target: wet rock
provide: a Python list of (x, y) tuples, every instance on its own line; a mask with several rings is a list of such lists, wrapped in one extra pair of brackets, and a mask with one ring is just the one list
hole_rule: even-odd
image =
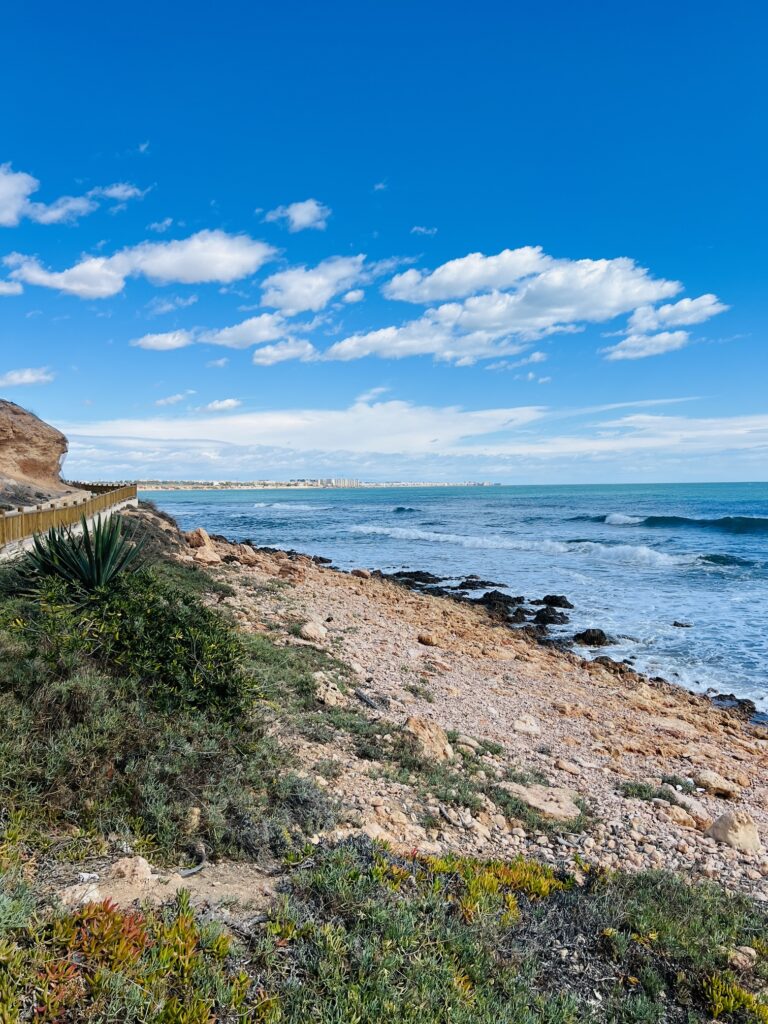
[(566, 624), (569, 620), (568, 616), (562, 612), (556, 611), (554, 607), (547, 605), (537, 612), (532, 621), (538, 625), (559, 625)]
[(531, 613), (521, 607), (517, 607), (508, 617), (507, 620), (510, 624), (524, 624), (530, 616)]
[(538, 600), (530, 601), (534, 605), (542, 605), (564, 609), (573, 609), (574, 605), (569, 601), (565, 595), (557, 595), (549, 594)]
[(388, 578), (402, 583), (407, 586), (416, 587), (432, 584), (437, 584), (443, 581), (443, 578), (426, 571), (408, 571), (404, 570), (389, 574)]
[(471, 575), (461, 580), (454, 589), (467, 591), (472, 590), (487, 590), (504, 586), (505, 584), (492, 581), (484, 580), (477, 576)]
[(574, 635), (573, 640), (576, 643), (583, 646), (596, 647), (609, 645), (614, 642), (602, 629), (596, 628), (589, 628)]
[(680, 628), (693, 628), (691, 623), (675, 620), (672, 624), (673, 627)]

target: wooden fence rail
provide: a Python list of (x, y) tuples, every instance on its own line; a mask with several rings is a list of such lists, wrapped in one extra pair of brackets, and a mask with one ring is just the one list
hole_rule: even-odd
[[(49, 504), (38, 505), (36, 508), (0, 513), (0, 548), (11, 543), (21, 541), (37, 533), (44, 532), (53, 527), (77, 524), (84, 515), (88, 519), (114, 506), (138, 497), (135, 483), (101, 491), (88, 498), (72, 499)], [(89, 485), (81, 485), (85, 488), (93, 490)]]

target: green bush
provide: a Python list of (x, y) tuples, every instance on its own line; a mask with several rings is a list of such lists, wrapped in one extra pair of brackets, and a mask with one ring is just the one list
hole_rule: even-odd
[(114, 582), (108, 591), (95, 595), (85, 604), (75, 601), (71, 588), (58, 581), (49, 581), (40, 588), (39, 604), (29, 604), (23, 626), (34, 637), (50, 669), (60, 674), (84, 658), (108, 674), (142, 681), (158, 707), (168, 709), (181, 706), (216, 707), (229, 716), (240, 713), (252, 694), (245, 668), (244, 649), (237, 633), (222, 615), (204, 605), (200, 600), (146, 569)]
[(120, 517), (113, 515), (105, 519), (99, 516), (91, 526), (83, 515), (80, 524), (80, 533), (76, 534), (70, 527), (51, 527), (45, 535), (36, 535), (33, 539), (33, 548), (26, 557), (31, 575), (37, 579), (52, 577), (60, 579), (74, 588), (89, 592), (94, 592), (110, 586), (123, 572), (137, 568), (141, 546), (123, 532), (123, 523)]

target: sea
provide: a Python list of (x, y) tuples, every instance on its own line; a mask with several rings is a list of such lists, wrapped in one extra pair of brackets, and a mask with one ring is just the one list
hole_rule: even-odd
[(565, 594), (574, 605), (568, 625), (550, 628), (551, 636), (566, 638), (587, 627), (600, 627), (616, 641), (609, 647), (581, 653), (629, 660), (636, 669), (700, 692), (727, 693), (754, 701), (761, 718), (768, 713), (768, 483), (739, 484), (415, 487), (327, 489), (144, 491), (140, 494), (174, 516), (185, 530), (199, 526), (232, 539), (323, 556), (341, 569), (425, 570), (444, 578), (448, 586), (471, 574), (496, 582), (502, 591), (532, 599), (548, 594)]

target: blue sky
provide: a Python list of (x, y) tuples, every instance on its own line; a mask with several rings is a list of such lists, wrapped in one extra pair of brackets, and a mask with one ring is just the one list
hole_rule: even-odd
[(0, 75), (7, 96), (0, 122), (0, 393), (62, 427), (72, 439), (66, 472), (76, 478), (235, 478), (351, 475), (369, 479), (490, 479), (508, 482), (766, 479), (768, 464), (765, 330), (766, 230), (765, 7), (756, 3), (533, 5), (390, 2), (258, 5), (223, 2), (204, 12), (140, 1), (118, 18), (88, 1), (71, 10), (48, 2), (4, 13), (6, 45)]

